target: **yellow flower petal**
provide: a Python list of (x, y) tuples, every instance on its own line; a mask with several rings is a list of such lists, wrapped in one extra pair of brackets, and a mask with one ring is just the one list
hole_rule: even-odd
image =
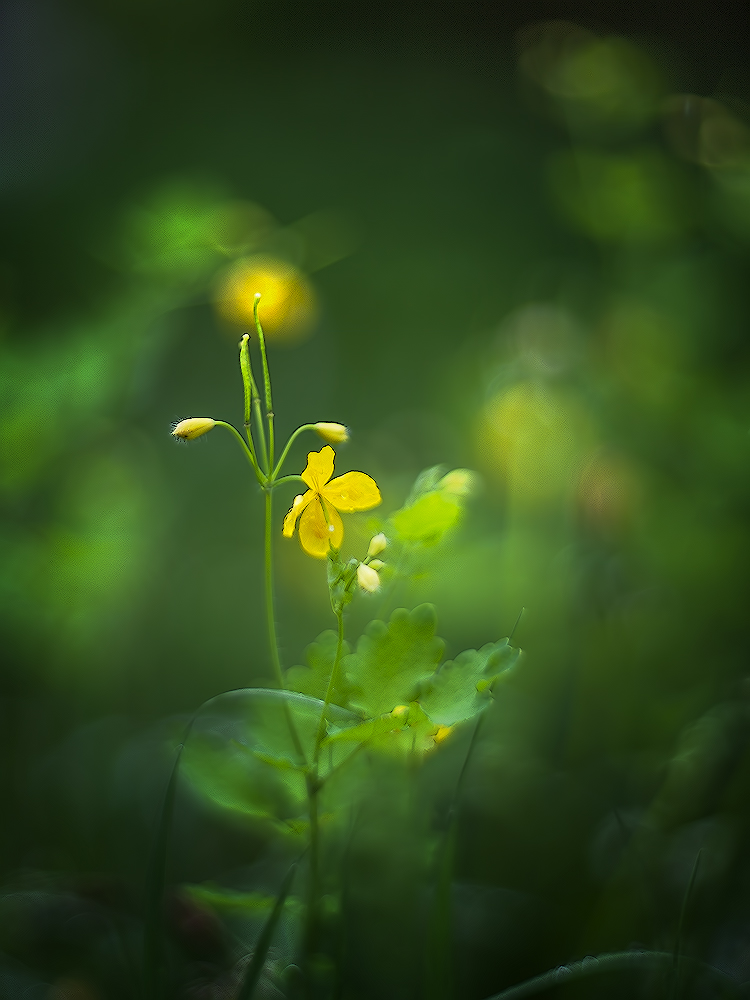
[(354, 471), (345, 474), (331, 481), (320, 490), (322, 496), (339, 510), (345, 512), (364, 511), (377, 506), (381, 501), (379, 490), (374, 480), (369, 476), (363, 473)]
[(299, 495), (295, 497), (292, 507), (284, 518), (283, 529), (283, 533), (284, 537), (292, 537), (294, 532), (297, 520), (301, 514), (308, 505), (315, 495), (312, 490), (308, 490), (304, 495)]
[(326, 558), (331, 544), (336, 548), (340, 547), (343, 537), (343, 526), (340, 516), (330, 504), (326, 504), (327, 518), (319, 497), (315, 497), (314, 501), (308, 504), (300, 517), (299, 526), (299, 536), (301, 545), (305, 552), (316, 558)]
[(307, 467), (301, 475), (302, 480), (314, 491), (320, 494), (322, 487), (332, 478), (334, 465), (334, 450), (328, 444), (318, 452), (309, 452)]

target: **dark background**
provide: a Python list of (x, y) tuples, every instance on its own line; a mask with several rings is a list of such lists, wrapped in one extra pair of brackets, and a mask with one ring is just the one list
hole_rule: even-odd
[[(376, 476), (387, 513), (402, 503), (417, 472), (434, 463), (479, 469), (483, 485), (430, 578), (398, 597), (409, 606), (434, 599), (450, 655), (507, 634), (524, 606), (518, 635), (527, 663), (485, 730), (467, 786), (455, 886), (458, 994), (477, 998), (558, 963), (635, 943), (670, 950), (697, 852), (702, 850), (689, 934), (694, 953), (745, 979), (750, 941), (747, 758), (748, 345), (747, 103), (748, 18), (743, 4), (396, 5), (85, 2), (6, 2), (1, 29), (0, 286), (2, 745), (3, 953), (46, 982), (83, 982), (89, 997), (130, 995), (108, 981), (97, 935), (69, 940), (61, 929), (95, 903), (138, 922), (140, 882), (168, 761), (164, 749), (184, 715), (221, 690), (269, 680), (261, 591), (261, 502), (233, 442), (218, 432), (184, 449), (168, 437), (171, 421), (201, 413), (241, 422), (236, 330), (216, 319), (212, 289), (227, 260), (169, 228), (177, 215), (190, 227), (212, 206), (243, 200), (258, 204), (277, 221), (273, 245), (307, 273), (319, 305), (314, 330), (296, 344), (270, 346), (280, 432), (310, 420), (339, 420), (354, 429), (337, 462)], [(639, 123), (576, 123), (518, 69), (518, 29), (552, 19), (566, 19), (602, 37), (622, 35), (656, 68), (654, 105)], [(604, 233), (554, 187), (560, 150), (660, 163), (640, 236), (629, 231), (630, 201)], [(392, 995), (414, 996), (413, 960), (385, 882), (380, 897), (361, 891), (353, 995), (374, 995), (393, 976)], [(175, 847), (173, 883), (218, 880), (266, 856), (263, 837), (192, 804)], [(321, 568), (278, 535), (279, 629), (287, 666), (330, 621)], [(737, 157), (706, 164), (670, 139), (667, 97), (687, 93), (718, 100), (738, 121)], [(516, 352), (519, 311), (540, 304), (572, 325), (561, 341), (542, 339), (541, 360)], [(324, 210), (345, 221), (344, 249), (322, 267), (300, 221)], [(453, 780), (467, 745), (463, 735), (424, 778), (437, 797)], [(488, 439), (498, 399), (519, 415), (519, 439)], [(31, 885), (41, 896), (18, 917), (12, 900)], [(366, 519), (352, 520), (348, 545), (367, 543)], [(548, 409), (539, 418), (529, 400), (541, 384)], [(352, 636), (373, 613), (371, 604), (353, 612)], [(675, 194), (666, 229), (651, 222)], [(305, 460), (300, 442), (288, 471)]]

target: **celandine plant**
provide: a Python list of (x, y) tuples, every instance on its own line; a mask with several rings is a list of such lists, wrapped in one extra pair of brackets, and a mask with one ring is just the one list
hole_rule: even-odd
[[(294, 431), (277, 458), (271, 380), (256, 294), (254, 313), (263, 378), (262, 394), (254, 377), (248, 333), (240, 341), (240, 364), (244, 388), (244, 435), (230, 423), (212, 418), (188, 418), (172, 428), (174, 436), (187, 442), (221, 426), (237, 440), (265, 497), (265, 590), (268, 636), (276, 689), (255, 688), (223, 693), (202, 706), (191, 723), (180, 766), (193, 788), (213, 804), (261, 824), (288, 843), (300, 866), (300, 897), (291, 895), (298, 865), (293, 864), (274, 900), (269, 901), (262, 932), (235, 969), (229, 995), (247, 999), (269, 969), (269, 946), (282, 911), (295, 929), (293, 951), (287, 955), (284, 991), (317, 998), (340, 995), (342, 988), (340, 856), (375, 773), (366, 763), (378, 755), (409, 771), (447, 739), (456, 727), (480, 718), (499, 680), (519, 658), (507, 638), (441, 663), (444, 645), (436, 635), (436, 617), (432, 605), (394, 610), (388, 622), (372, 621), (353, 648), (345, 638), (345, 611), (358, 594), (378, 592), (417, 572), (426, 553), (456, 524), (473, 479), (468, 470), (429, 469), (419, 477), (405, 506), (377, 524), (364, 557), (342, 560), (343, 513), (373, 510), (382, 500), (374, 479), (359, 470), (334, 476), (334, 445), (347, 441), (348, 431), (341, 423), (306, 423)], [(283, 523), (283, 537), (298, 536), (302, 549), (311, 557), (327, 561), (327, 581), (336, 630), (323, 632), (307, 649), (307, 665), (282, 668), (275, 622), (273, 560), (273, 498), (277, 488), (302, 482), (307, 489), (295, 496)], [(160, 924), (168, 834), (177, 770), (176, 764), (164, 807), (151, 877), (151, 917), (147, 930), (147, 973), (153, 996), (163, 995), (165, 960)], [(282, 474), (293, 441), (310, 430), (328, 443), (308, 454), (306, 468), (299, 474)], [(449, 923), (439, 913), (428, 946), (439, 969)], [(449, 884), (451, 831), (438, 855), (436, 881)], [(228, 896), (220, 890), (195, 888), (196, 896), (220, 909)], [(234, 897), (233, 905), (261, 906), (258, 896)], [(437, 891), (435, 907), (447, 906), (447, 894)], [(476, 737), (476, 723), (463, 769)], [(450, 822), (455, 820), (456, 789)]]

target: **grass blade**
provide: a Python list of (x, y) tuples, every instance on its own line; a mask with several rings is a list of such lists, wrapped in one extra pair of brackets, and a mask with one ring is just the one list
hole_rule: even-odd
[(148, 871), (146, 902), (146, 916), (144, 938), (144, 967), (146, 982), (146, 996), (154, 1000), (158, 1000), (161, 993), (161, 982), (163, 959), (163, 905), (166, 876), (166, 863), (180, 760), (184, 746), (184, 740), (177, 750), (176, 756), (164, 796)]
[[(605, 954), (594, 957), (588, 957), (581, 961), (557, 968), (493, 995), (486, 1000), (520, 1000), (596, 975), (624, 972), (647, 972), (657, 970), (671, 971), (674, 964), (674, 953), (665, 951), (634, 951)], [(722, 971), (701, 961), (683, 957), (682, 961), (693, 970), (709, 977), (726, 996), (739, 998), (745, 994), (738, 982)]]
[(250, 1000), (260, 978), (276, 927), (281, 915), (297, 869), (297, 863), (294, 863), (289, 870), (281, 886), (272, 911), (263, 927), (240, 989), (237, 995), (237, 1000)]

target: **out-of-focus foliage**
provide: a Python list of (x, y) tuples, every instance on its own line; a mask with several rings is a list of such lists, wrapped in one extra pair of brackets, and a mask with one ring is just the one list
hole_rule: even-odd
[[(364, 553), (374, 531), (388, 535), (382, 591), (353, 602), (347, 622), (346, 674), (333, 698), (346, 715), (327, 735), (322, 761), (357, 754), (330, 782), (331, 801), (357, 804), (323, 819), (324, 946), (338, 959), (345, 996), (452, 996), (478, 999), (555, 965), (633, 944), (672, 952), (681, 925), (681, 950), (747, 981), (749, 747), (745, 571), (750, 557), (750, 295), (750, 135), (746, 83), (710, 52), (735, 52), (735, 26), (683, 49), (659, 35), (590, 22), (524, 25), (511, 58), (508, 34), (484, 26), (415, 24), (372, 40), (348, 19), (257, 7), (245, 21), (232, 3), (144, 9), (142, 4), (12, 4), (3, 29), (9, 75), (0, 194), (5, 220), (0, 248), (0, 617), (4, 654), (0, 994), (119, 999), (137, 995), (145, 873), (173, 753), (194, 710), (219, 691), (271, 684), (262, 610), (262, 500), (230, 442), (213, 434), (184, 449), (169, 437), (171, 422), (195, 414), (242, 421), (235, 343), (249, 321), (245, 286), (261, 277), (277, 312), (268, 329), (280, 436), (309, 418), (351, 427), (346, 462), (372, 471), (383, 493), (383, 517), (351, 515), (342, 558)], [(191, 997), (235, 989), (301, 838), (303, 779), (290, 746), (270, 745), (252, 707), (266, 696), (247, 692), (206, 715), (187, 745), (169, 852), (166, 950), (175, 988)], [(293, 546), (277, 547), (277, 613), (295, 711), (312, 726), (335, 649), (324, 569)], [(424, 623), (425, 666), (397, 685), (394, 609), (438, 605), (445, 663)], [(267, 989), (292, 995), (300, 908), (288, 901), (268, 966)], [(680, 983), (601, 975), (574, 989), (612, 998), (692, 989), (688, 969)], [(392, 736), (426, 751), (419, 771), (381, 748)], [(524, 607), (515, 642), (526, 649), (524, 670), (505, 670), (514, 647), (499, 643)], [(443, 475), (478, 468), (469, 492)], [(425, 974), (426, 955), (442, 956), (439, 976)], [(305, 467), (301, 442), (289, 462)], [(416, 474), (433, 470), (411, 496)]]

